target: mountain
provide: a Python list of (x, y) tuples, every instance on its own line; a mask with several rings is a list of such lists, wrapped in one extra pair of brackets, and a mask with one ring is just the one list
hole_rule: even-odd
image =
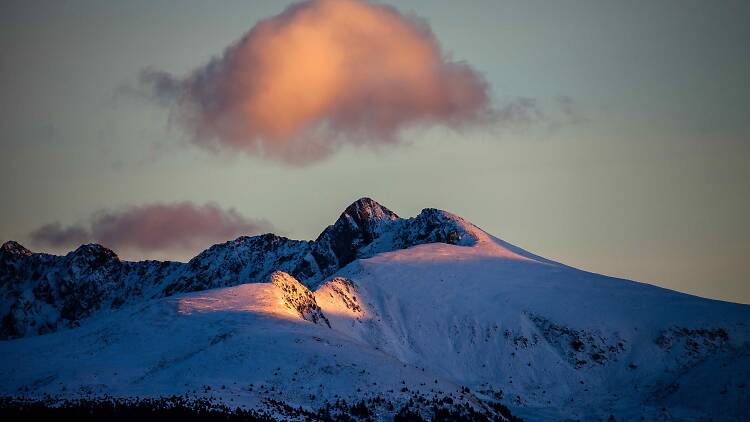
[(83, 320), (99, 310), (116, 309), (124, 304), (176, 294), (264, 281), (274, 270), (286, 271), (309, 287), (313, 287), (355, 259), (369, 257), (381, 252), (407, 248), (421, 243), (438, 242), (469, 244), (474, 240), (445, 212), (427, 208), (414, 219), (400, 219), (396, 214), (369, 198), (363, 198), (348, 206), (334, 224), (326, 228), (315, 241), (299, 241), (271, 234), (240, 238), (210, 247), (186, 263), (149, 261), (133, 262), (121, 261), (113, 251), (96, 244), (85, 245), (64, 256), (32, 253), (15, 241), (6, 242), (0, 250), (0, 340), (54, 332), (61, 328), (77, 327)]
[(0, 341), (0, 394), (30, 397), (148, 397), (189, 394), (249, 408), (267, 408), (285, 416), (283, 409), (320, 409), (337, 402), (366, 400), (374, 420), (390, 420), (401, 406), (409, 406), (424, 417), (439, 419), (435, 402), (483, 412), (499, 421), (517, 415), (529, 420), (744, 420), (750, 410), (750, 306), (705, 299), (640, 283), (582, 271), (529, 253), (489, 234), (460, 217), (430, 208), (406, 220), (366, 197), (349, 206), (314, 242), (296, 241), (272, 235), (245, 237), (209, 248), (187, 263), (124, 262), (100, 246), (86, 245), (63, 257), (32, 253), (16, 243), (5, 243), (0, 256), (4, 334), (26, 337)]

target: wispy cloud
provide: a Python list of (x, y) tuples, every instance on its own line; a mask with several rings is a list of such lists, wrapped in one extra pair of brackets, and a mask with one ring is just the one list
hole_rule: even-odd
[(176, 203), (158, 203), (131, 207), (115, 211), (100, 211), (95, 213), (88, 223), (65, 226), (57, 222), (44, 225), (33, 231), (30, 235), (33, 245), (58, 249), (76, 247), (82, 243), (93, 242), (99, 243), (127, 257), (187, 257), (215, 243), (232, 239), (242, 235), (252, 235), (270, 231), (274, 228), (266, 220), (246, 218), (233, 209), (225, 210), (214, 204), (197, 205), (190, 202), (178, 202)]

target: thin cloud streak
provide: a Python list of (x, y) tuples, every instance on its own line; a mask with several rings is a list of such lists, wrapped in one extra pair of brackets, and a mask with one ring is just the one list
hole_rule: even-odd
[(215, 204), (196, 205), (190, 202), (179, 202), (175, 203), (157, 203), (131, 207), (115, 211), (100, 211), (94, 214), (89, 223), (64, 226), (58, 222), (43, 225), (29, 234), (33, 245), (58, 249), (73, 248), (83, 243), (92, 242), (99, 243), (121, 254), (137, 257), (156, 256), (188, 257), (213, 244), (233, 239), (242, 235), (253, 235), (272, 231), (273, 227), (267, 220), (246, 218), (233, 209), (224, 210)]

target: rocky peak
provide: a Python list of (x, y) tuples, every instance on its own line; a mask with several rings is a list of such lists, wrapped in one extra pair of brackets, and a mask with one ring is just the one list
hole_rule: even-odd
[(92, 265), (97, 266), (106, 264), (115, 261), (119, 262), (119, 257), (111, 250), (99, 244), (92, 243), (82, 245), (66, 256), (74, 262), (80, 264)]
[(350, 219), (356, 224), (361, 227), (368, 226), (371, 222), (387, 220), (385, 221), (394, 220), (399, 218), (395, 213), (367, 196), (359, 199), (347, 207), (339, 218), (339, 220), (344, 219)]
[(329, 274), (357, 258), (357, 251), (374, 241), (385, 229), (390, 223), (399, 220), (398, 216), (390, 210), (371, 199), (365, 197), (356, 201), (346, 208), (335, 223), (324, 230), (316, 240), (313, 255), (320, 268), (324, 274)]
[(0, 248), (3, 253), (14, 256), (31, 256), (32, 252), (17, 242), (12, 240), (4, 243)]

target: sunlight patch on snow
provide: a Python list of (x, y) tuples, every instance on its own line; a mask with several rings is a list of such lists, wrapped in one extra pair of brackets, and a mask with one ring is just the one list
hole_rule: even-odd
[(327, 316), (332, 317), (347, 318), (351, 320), (366, 318), (368, 315), (366, 308), (356, 286), (351, 280), (340, 277), (336, 277), (320, 286), (314, 293), (316, 301)]
[(245, 284), (234, 287), (212, 290), (175, 299), (178, 314), (187, 315), (197, 313), (220, 312), (246, 312), (267, 315), (292, 320), (300, 320), (299, 315), (285, 305), (282, 293), (277, 287), (269, 283), (258, 283), (254, 284)]

